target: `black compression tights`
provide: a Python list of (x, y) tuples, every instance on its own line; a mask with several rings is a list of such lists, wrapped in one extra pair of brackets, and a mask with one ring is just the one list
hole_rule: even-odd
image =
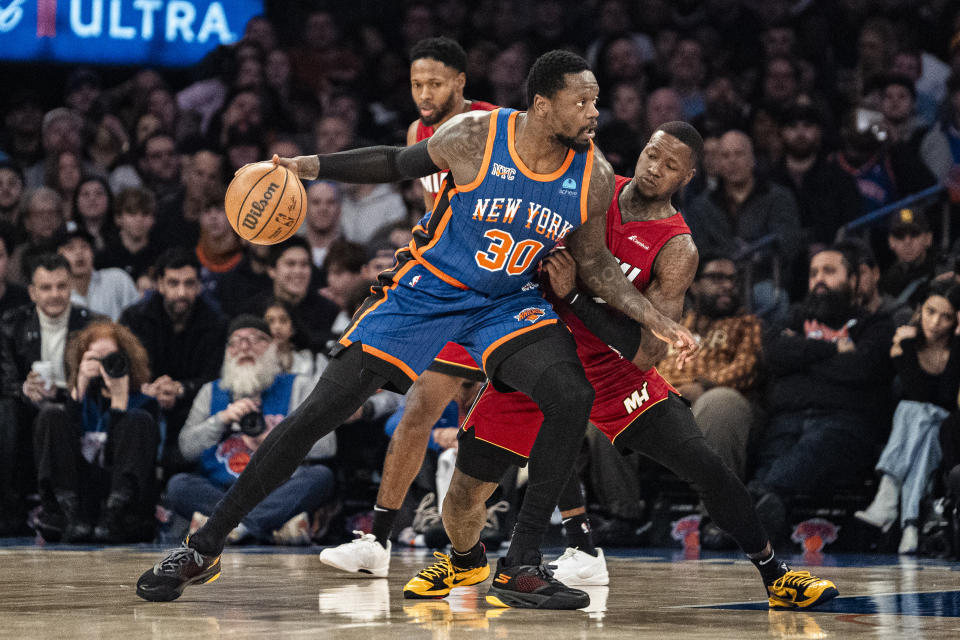
[[(529, 458), (529, 478), (524, 500), (506, 559), (508, 564), (539, 564), (539, 547), (562, 489), (569, 478), (580, 450), (593, 400), (594, 393), (579, 363), (561, 362), (544, 369), (531, 389), (522, 387), (503, 374), (499, 377), (513, 387), (525, 391), (539, 406), (545, 417)], [(525, 349), (503, 361), (499, 371), (506, 372)]]
[(385, 383), (384, 378), (361, 369), (362, 355), (359, 344), (354, 344), (330, 362), (311, 393), (298, 408), (274, 428), (257, 450), (244, 470), (223, 498), (205, 525), (191, 536), (190, 545), (205, 555), (218, 555), (222, 550), (226, 537), (247, 513), (291, 476), (315, 442), (335, 429), (351, 416), (367, 398)]

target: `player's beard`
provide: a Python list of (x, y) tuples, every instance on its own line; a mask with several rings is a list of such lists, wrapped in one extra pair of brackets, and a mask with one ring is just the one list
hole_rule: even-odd
[(251, 364), (238, 364), (239, 357), (226, 354), (221, 371), (221, 379), (220, 386), (224, 389), (231, 392), (234, 397), (249, 397), (257, 394), (271, 386), (276, 378), (282, 371), (279, 361), (276, 344), (271, 344), (264, 353)]
[(456, 106), (457, 99), (455, 94), (452, 92), (450, 97), (444, 104), (439, 106), (434, 109), (434, 113), (429, 117), (425, 118), (421, 115), (420, 120), (424, 126), (434, 126), (452, 113)]
[(581, 142), (575, 138), (559, 134), (555, 134), (554, 138), (562, 145), (571, 149), (577, 153), (583, 153), (589, 150), (590, 146), (590, 141)]

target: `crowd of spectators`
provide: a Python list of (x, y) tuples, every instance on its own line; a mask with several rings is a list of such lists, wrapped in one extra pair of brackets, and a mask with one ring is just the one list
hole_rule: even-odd
[[(945, 1), (647, 0), (417, 1), (371, 13), (306, 2), (250, 20), (238, 42), (217, 48), (187, 74), (144, 68), (109, 83), (117, 71), (84, 67), (70, 72), (57, 99), (28, 85), (4, 95), (0, 110), (0, 533), (24, 534), (28, 524), (46, 540), (119, 540), (151, 539), (155, 503), (196, 526), (263, 438), (242, 425), (253, 413), (267, 430), (292, 408), (326, 364), (325, 351), (425, 211), (420, 181), (383, 185), (308, 184), (306, 220), (295, 238), (272, 248), (244, 243), (230, 229), (223, 210), (226, 184), (237, 167), (269, 157), (334, 152), (369, 144), (404, 144), (408, 125), (419, 116), (410, 95), (407, 51), (422, 38), (446, 34), (467, 51), (465, 97), (522, 109), (526, 69), (545, 50), (568, 47), (589, 59), (601, 86), (598, 144), (619, 174), (629, 176), (650, 132), (667, 120), (692, 122), (704, 136), (704, 161), (678, 202), (700, 251), (701, 262), (683, 322), (702, 339), (703, 351), (684, 371), (664, 363), (659, 369), (690, 401), (708, 440), (754, 493), (764, 523), (776, 534), (786, 529), (795, 497), (856, 488), (872, 497), (871, 479), (879, 480), (879, 493), (860, 519), (885, 529), (901, 514), (905, 552), (916, 551), (919, 506), (933, 491), (958, 497), (957, 304), (957, 227), (950, 217), (960, 202), (960, 9)], [(304, 542), (325, 529), (316, 513), (334, 513), (360, 482), (375, 484), (385, 439), (383, 425), (400, 400), (381, 393), (335, 441), (322, 442), (278, 497), (249, 515), (233, 540)], [(610, 520), (645, 518), (639, 499), (650, 487), (611, 492), (610, 474), (642, 476), (636, 464), (582, 469), (591, 502)], [(937, 198), (910, 202), (852, 231), (849, 222), (936, 184), (944, 188)], [(446, 436), (435, 441), (440, 451), (457, 446)], [(469, 403), (451, 406), (450, 425)], [(113, 352), (122, 352), (125, 368), (114, 369)]]

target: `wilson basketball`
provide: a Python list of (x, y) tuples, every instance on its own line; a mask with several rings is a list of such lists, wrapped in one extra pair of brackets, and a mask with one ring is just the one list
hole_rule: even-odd
[(225, 211), (231, 225), (238, 235), (254, 244), (270, 245), (284, 241), (294, 233), (303, 221), (306, 200), (305, 191), (300, 180), (288, 168), (268, 162), (259, 162), (244, 167), (235, 176), (228, 187), (225, 198)]

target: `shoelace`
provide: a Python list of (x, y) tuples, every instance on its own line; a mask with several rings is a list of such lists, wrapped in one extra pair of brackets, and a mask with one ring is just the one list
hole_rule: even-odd
[(786, 586), (806, 587), (820, 580), (820, 579), (811, 575), (809, 571), (790, 571), (779, 578), (772, 584), (772, 589), (780, 589)]
[(376, 540), (375, 536), (371, 533), (367, 533), (361, 530), (353, 530), (353, 534), (357, 537), (350, 542), (353, 543), (361, 543), (369, 541), (368, 537), (371, 539)]
[[(567, 547), (562, 555), (554, 562), (560, 562), (569, 559), (573, 558), (577, 553), (578, 549), (574, 547)], [(555, 563), (551, 563), (552, 566)]]
[(554, 573), (552, 569), (548, 566), (542, 563), (536, 566), (535, 573), (546, 581), (552, 583), (558, 583), (559, 581), (554, 577)]
[(194, 549), (185, 545), (178, 548), (170, 550), (165, 558), (154, 567), (154, 574), (159, 576), (161, 572), (172, 573), (176, 573), (179, 569), (185, 565), (186, 561), (192, 561), (198, 566), (203, 566), (203, 559), (201, 554)]
[(434, 551), (434, 555), (439, 561), (422, 570), (419, 574), (423, 577), (436, 577), (441, 578), (454, 572), (449, 556), (438, 551)]
[(485, 525), (486, 528), (499, 529), (499, 518), (498, 513), (509, 513), (510, 505), (506, 500), (501, 500), (487, 509), (487, 517)]
[(415, 511), (412, 526), (415, 530), (421, 533), (441, 521), (441, 517), (436, 504), (436, 495), (432, 492), (424, 496)]

